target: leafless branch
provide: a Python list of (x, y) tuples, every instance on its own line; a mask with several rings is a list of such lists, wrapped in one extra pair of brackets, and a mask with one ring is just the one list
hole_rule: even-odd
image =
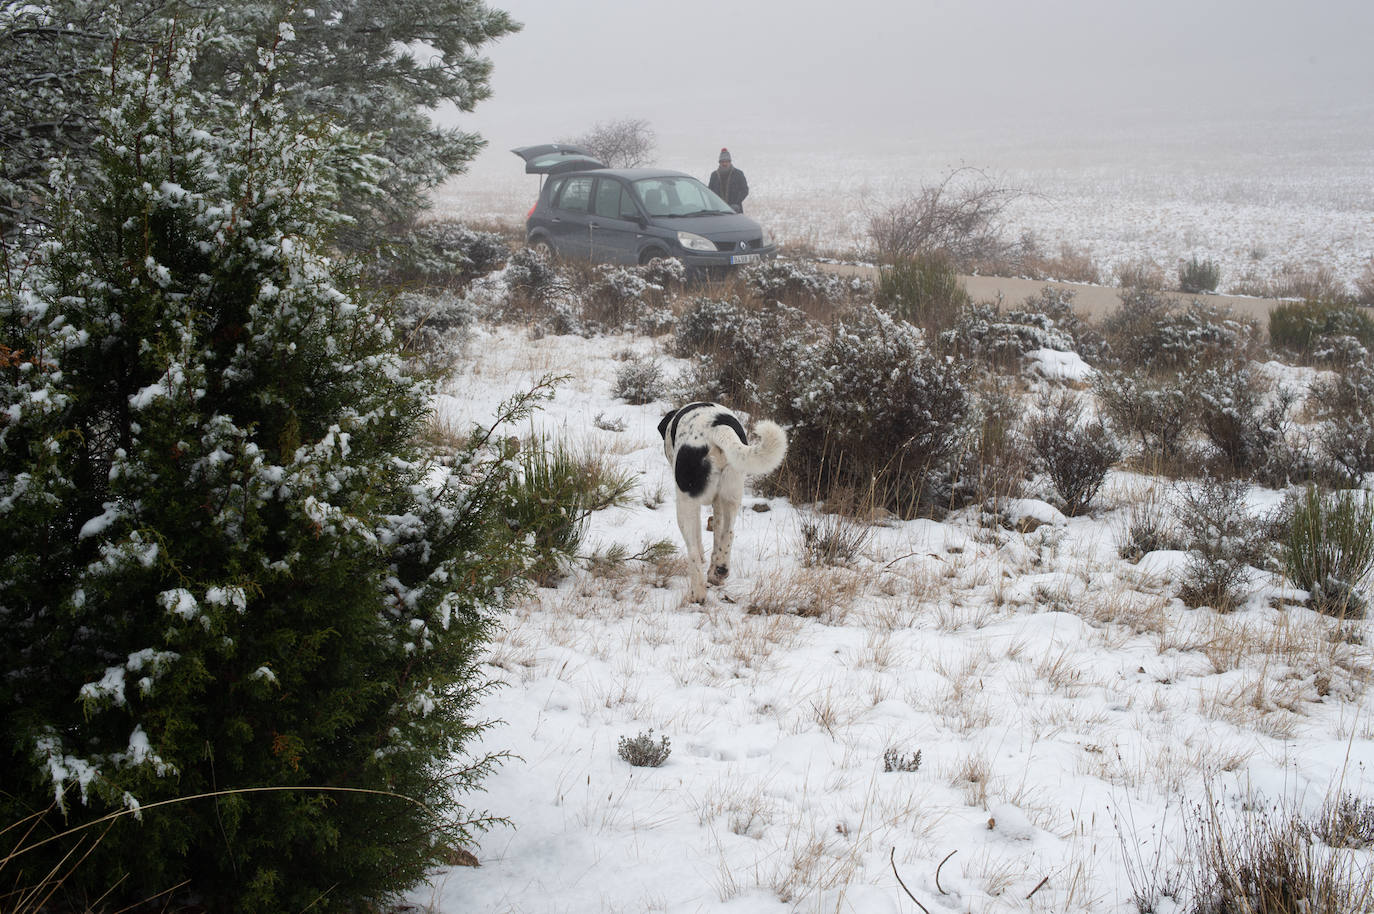
[(894, 874), (900, 886), (907, 895), (921, 910), (925, 914), (931, 914), (928, 910), (914, 895), (907, 887), (901, 877), (895, 865), (895, 846), (890, 851), (890, 861)]

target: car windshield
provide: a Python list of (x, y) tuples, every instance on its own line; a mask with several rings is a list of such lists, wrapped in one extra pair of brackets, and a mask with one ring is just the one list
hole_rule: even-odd
[(635, 190), (649, 215), (672, 217), (702, 215), (733, 214), (734, 210), (719, 197), (698, 180), (687, 176), (666, 176), (638, 180), (634, 182)]

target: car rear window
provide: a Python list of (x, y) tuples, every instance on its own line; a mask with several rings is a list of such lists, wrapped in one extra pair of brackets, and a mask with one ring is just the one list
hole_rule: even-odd
[(593, 178), (589, 177), (577, 177), (568, 179), (560, 191), (556, 201), (555, 206), (561, 210), (585, 213), (589, 211)]

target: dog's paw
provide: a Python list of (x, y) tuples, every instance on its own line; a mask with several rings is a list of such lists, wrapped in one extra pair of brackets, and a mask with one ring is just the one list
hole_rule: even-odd
[(689, 590), (684, 596), (682, 602), (683, 606), (696, 605), (705, 604), (707, 597), (705, 590), (702, 590), (700, 594), (695, 593)]
[(723, 583), (729, 577), (729, 568), (725, 565), (715, 565), (708, 578), (709, 583), (716, 585)]

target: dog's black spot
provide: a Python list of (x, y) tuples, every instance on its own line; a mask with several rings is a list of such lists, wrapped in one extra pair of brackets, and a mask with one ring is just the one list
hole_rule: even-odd
[(712, 406), (710, 402), (693, 402), (684, 406), (675, 413), (671, 419), (670, 436), (668, 440), (676, 441), (677, 432), (678, 426), (682, 418), (690, 411), (700, 408)]
[(678, 450), (674, 468), (676, 484), (681, 491), (692, 497), (699, 496), (705, 489), (710, 477), (711, 465), (707, 458), (708, 447), (685, 445)]
[(728, 577), (729, 573), (728, 567), (724, 565), (717, 565), (714, 570), (714, 573), (717, 578), (722, 579)]
[(734, 415), (727, 413), (721, 413), (712, 421), (712, 426), (726, 426), (733, 429), (738, 436), (742, 444), (748, 446), (748, 440), (745, 432), (741, 424)]

